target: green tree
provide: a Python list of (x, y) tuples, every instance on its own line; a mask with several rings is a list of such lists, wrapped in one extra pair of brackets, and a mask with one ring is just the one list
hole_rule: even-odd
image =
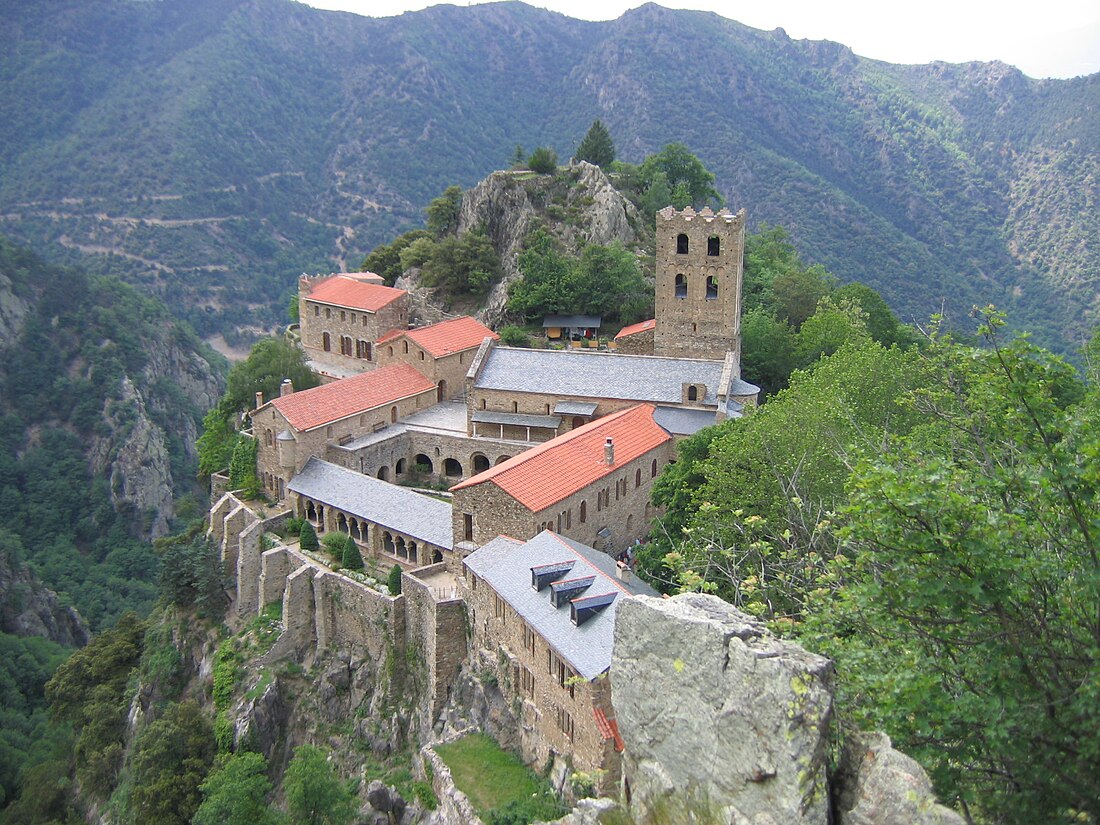
[(824, 593), (817, 608), (822, 619), (806, 639), (837, 660), (842, 702), (860, 724), (882, 726), (902, 748), (928, 766), (942, 798), (963, 800), (980, 821), (1011, 823), (1100, 821), (1100, 611), (1100, 394), (1095, 382), (1081, 382), (1070, 366), (1021, 337), (1004, 343), (1001, 317), (985, 310), (980, 331), (985, 344), (980, 350), (935, 334), (922, 356), (931, 380), (909, 400), (921, 426), (869, 447), (854, 464), (840, 534), (851, 563), (840, 588)]
[(154, 545), (161, 558), (158, 577), (158, 588), (161, 595), (177, 606), (184, 608), (194, 608), (201, 613), (210, 616), (217, 615), (224, 606), (225, 598), (224, 576), (219, 550), (204, 536), (201, 522), (190, 530), (182, 534), (157, 540)]
[(672, 190), (669, 184), (668, 178), (664, 171), (658, 170), (653, 173), (652, 178), (645, 187), (641, 203), (643, 212), (648, 216), (655, 216), (656, 212), (672, 204), (673, 200)]
[(510, 169), (520, 169), (524, 167), (527, 156), (522, 145), (517, 143), (510, 160)]
[(326, 752), (312, 745), (302, 745), (297, 748), (284, 776), (283, 786), (290, 814), (296, 825), (346, 825), (352, 821), (356, 811), (355, 798), (335, 773), (327, 758)]
[(236, 433), (232, 425), (231, 416), (219, 405), (208, 411), (203, 420), (202, 434), (198, 438), (196, 445), (199, 461), (199, 474), (205, 477), (227, 469), (232, 456)]
[(575, 307), (586, 313), (602, 315), (612, 319), (638, 320), (652, 310), (652, 289), (643, 278), (634, 255), (617, 242), (609, 246), (589, 244), (584, 247), (574, 269), (573, 280), (580, 302)]
[(364, 563), (358, 547), (354, 539), (349, 534), (345, 539), (345, 544), (342, 555), (342, 567), (354, 571), (360, 571), (364, 569)]
[(253, 408), (257, 391), (261, 392), (266, 401), (278, 396), (283, 379), (290, 379), (296, 391), (318, 386), (319, 380), (306, 364), (304, 353), (301, 349), (283, 338), (265, 338), (253, 346), (247, 359), (235, 365), (228, 374), (226, 392), (220, 406), (231, 415)]
[(528, 317), (537, 317), (544, 314), (571, 311), (576, 299), (572, 265), (568, 258), (561, 254), (552, 236), (543, 229), (539, 229), (529, 238), (525, 249), (519, 259), (519, 268), (524, 277), (509, 284), (507, 310)]
[(858, 304), (848, 300), (837, 303), (830, 297), (825, 297), (819, 302), (815, 311), (801, 326), (795, 337), (795, 356), (800, 366), (808, 366), (823, 356), (832, 354), (840, 349), (846, 342), (856, 342), (869, 339), (866, 324), (866, 316)]
[(688, 200), (682, 206), (693, 205), (699, 208), (712, 202), (720, 206), (724, 200), (713, 185), (715, 177), (683, 143), (669, 143), (658, 153), (647, 157), (640, 166), (641, 178), (651, 185), (658, 173), (663, 173), (668, 186), (672, 189), (672, 200), (675, 205), (677, 188), (682, 186), (681, 195)]
[(300, 549), (314, 551), (319, 550), (319, 541), (315, 530), (312, 524), (307, 520), (303, 520), (301, 524), (299, 535)]
[(395, 564), (388, 575), (387, 584), (390, 594), (396, 596), (402, 592), (402, 568)]
[(790, 269), (778, 275), (771, 284), (771, 292), (777, 317), (787, 321), (796, 331), (816, 311), (819, 301), (831, 290), (833, 278), (822, 266), (815, 265), (798, 269)]
[(457, 226), (463, 195), (461, 186), (453, 185), (447, 188), (441, 196), (432, 200), (426, 208), (426, 226), (428, 231), (438, 238), (454, 231)]
[(609, 167), (615, 159), (616, 152), (610, 132), (598, 118), (592, 124), (578, 147), (574, 156), (574, 161), (586, 161), (601, 167)]
[(404, 271), (401, 260), (401, 255), (404, 250), (413, 243), (423, 238), (431, 238), (431, 233), (423, 229), (417, 229), (400, 235), (389, 244), (379, 246), (366, 256), (361, 267), (362, 271), (373, 272), (382, 276), (388, 285), (393, 285)]
[(741, 325), (742, 355), (742, 372), (747, 379), (759, 385), (765, 396), (771, 396), (786, 386), (790, 375), (795, 366), (795, 333), (786, 322), (775, 318), (759, 307), (743, 314)]
[(192, 820), (192, 825), (276, 825), (279, 819), (268, 806), (266, 800), (272, 790), (272, 785), (266, 775), (267, 763), (262, 755), (249, 752), (240, 752), (223, 758), (222, 762), (206, 779), (200, 787), (203, 799)]
[(200, 787), (214, 759), (215, 747), (212, 726), (194, 701), (168, 705), (161, 717), (152, 722), (137, 736), (129, 765), (132, 783), (128, 806), (135, 821), (163, 823), (167, 825), (189, 825), (201, 801)]
[(513, 325), (507, 325), (499, 330), (500, 342), (506, 346), (517, 347), (530, 347), (530, 339), (527, 333), (520, 327)]
[(540, 146), (534, 150), (528, 159), (527, 165), (530, 170), (540, 174), (552, 174), (557, 171), (558, 159), (557, 153), (553, 149), (548, 147)]
[(433, 244), (428, 256), (422, 263), (422, 282), (427, 286), (440, 288), (446, 295), (455, 296), (469, 294), (480, 295), (485, 293), (492, 282), (500, 276), (500, 261), (483, 226), (459, 236), (450, 235)]
[(246, 498), (251, 498), (259, 494), (260, 486), (256, 471), (257, 445), (255, 439), (239, 433), (231, 458), (229, 484), (232, 489), (241, 490)]
[(916, 336), (910, 328), (901, 324), (896, 316), (878, 292), (865, 284), (854, 282), (839, 287), (832, 292), (830, 296), (838, 305), (845, 301), (852, 301), (865, 313), (867, 330), (873, 339), (887, 347), (896, 344), (904, 346), (916, 343)]

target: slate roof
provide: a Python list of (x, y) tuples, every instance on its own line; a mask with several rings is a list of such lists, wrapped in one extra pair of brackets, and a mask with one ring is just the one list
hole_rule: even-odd
[(396, 364), (274, 399), (270, 402), (299, 433), (436, 388), (434, 384), (408, 364)]
[(463, 316), (458, 318), (410, 330), (390, 330), (377, 341), (378, 346), (398, 339), (404, 336), (413, 341), (436, 359), (454, 353), (479, 347), (486, 337), (496, 340), (500, 337), (484, 324), (469, 316)]
[(355, 310), (375, 312), (406, 294), (407, 291), (368, 282), (343, 274), (339, 274), (315, 284), (306, 296), (306, 300), (333, 305)]
[[(588, 681), (610, 668), (615, 617), (620, 600), (639, 594), (658, 596), (652, 588), (636, 577), (625, 583), (616, 577), (616, 563), (608, 554), (545, 530), (525, 543), (503, 536), (488, 542), (465, 559), (465, 564), (515, 610), (555, 651), (570, 667)], [(569, 604), (555, 608), (550, 600), (551, 587), (547, 586), (540, 592), (532, 587), (531, 567), (556, 564), (560, 562), (573, 562), (571, 569), (556, 578), (573, 579), (594, 576), (594, 581), (578, 598), (583, 599), (608, 594), (616, 596), (612, 602), (579, 626), (572, 624)]]
[(417, 540), (448, 550), (452, 548), (453, 535), (451, 506), (447, 503), (339, 466), (311, 456), (302, 470), (289, 481), (288, 489), (351, 515), (403, 534)]
[(602, 316), (580, 315), (546, 315), (542, 323), (543, 328), (555, 327), (576, 328), (599, 328), (602, 324)]
[(592, 415), (596, 410), (599, 404), (590, 402), (579, 402), (564, 400), (556, 403), (553, 409), (553, 414), (570, 415)]
[(475, 383), (476, 388), (566, 396), (634, 400), (660, 404), (681, 404), (683, 383), (706, 385), (706, 396), (701, 402), (715, 407), (724, 365), (723, 361), (557, 350), (539, 350), (496, 346), (490, 351), (485, 365)]
[(485, 410), (476, 410), (470, 414), (471, 421), (477, 423), (485, 423), (557, 429), (561, 423), (561, 416), (556, 416), (513, 413)]
[(654, 330), (656, 325), (655, 319), (650, 319), (638, 323), (627, 326), (621, 329), (619, 333), (615, 336), (615, 341), (641, 332)]
[[(530, 449), (452, 487), (457, 490), (488, 482), (494, 483), (532, 512), (538, 512), (575, 493), (607, 475), (621, 470), (622, 466), (670, 440), (671, 435), (654, 421), (654, 406), (641, 404), (605, 416)], [(604, 445), (608, 436), (614, 440), (614, 466), (606, 465), (604, 457)]]
[(675, 435), (691, 435), (708, 426), (716, 424), (716, 412), (712, 410), (705, 410), (671, 407), (657, 407), (654, 414), (654, 420), (662, 427)]

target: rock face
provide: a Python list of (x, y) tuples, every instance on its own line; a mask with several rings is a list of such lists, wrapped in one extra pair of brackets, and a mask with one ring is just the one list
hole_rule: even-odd
[(61, 606), (56, 594), (42, 585), (29, 569), (15, 562), (0, 548), (0, 631), (23, 637), (38, 636), (66, 646), (77, 647), (85, 645), (90, 638), (90, 631), (82, 618), (74, 608)]
[(937, 803), (929, 780), (925, 772), (913, 759), (893, 749), (889, 738), (883, 733), (858, 733), (847, 738), (835, 781), (837, 788), (838, 825), (964, 825), (964, 819), (957, 813)]
[(599, 167), (583, 161), (554, 176), (508, 171), (494, 172), (472, 189), (464, 193), (458, 223), (459, 234), (483, 226), (502, 262), (503, 279), (493, 288), (478, 318), (491, 326), (499, 322), (503, 316), (508, 284), (519, 276), (518, 259), (527, 235), (542, 218), (554, 209), (567, 216), (566, 220), (557, 219), (545, 222), (560, 227), (560, 240), (567, 249), (576, 250), (586, 243), (607, 245), (617, 241), (629, 246), (638, 239), (634, 227), (638, 217), (635, 207), (619, 193)]
[(616, 622), (612, 674), (612, 698), (625, 747), (623, 770), (635, 819), (661, 814), (683, 822), (689, 811), (721, 822), (786, 825), (828, 822), (829, 795), (826, 780), (826, 746), (832, 711), (832, 662), (772, 636), (762, 624), (713, 596), (688, 594), (665, 600), (638, 596), (621, 604)]

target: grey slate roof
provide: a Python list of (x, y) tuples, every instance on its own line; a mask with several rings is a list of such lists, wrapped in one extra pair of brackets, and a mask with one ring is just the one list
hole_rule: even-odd
[(511, 413), (487, 410), (476, 410), (471, 415), (471, 421), (478, 423), (485, 423), (536, 427), (556, 429), (561, 423), (561, 417), (555, 416)]
[[(529, 541), (523, 542), (501, 536), (489, 542), (467, 557), (465, 564), (500, 596), (583, 678), (590, 680), (610, 668), (614, 622), (620, 600), (638, 594), (659, 595), (637, 577), (626, 583), (616, 578), (616, 562), (608, 555), (549, 531), (544, 531)], [(579, 627), (571, 622), (569, 605), (554, 609), (550, 599), (550, 586), (538, 593), (532, 586), (531, 567), (573, 561), (572, 570), (559, 577), (571, 579), (593, 576), (596, 581), (580, 595), (585, 598), (610, 593), (618, 594), (614, 601)]]
[(602, 323), (602, 316), (576, 315), (549, 315), (544, 317), (543, 328), (555, 327), (576, 328), (599, 328)]
[(716, 412), (712, 410), (703, 410), (686, 408), (666, 407), (657, 407), (654, 412), (654, 421), (668, 432), (674, 435), (691, 435), (706, 427), (716, 424)]
[[(478, 388), (569, 396), (645, 401), (658, 404), (681, 404), (683, 382), (706, 385), (706, 397), (700, 402), (716, 407), (724, 363), (719, 361), (620, 354), (494, 347), (475, 384)], [(732, 382), (737, 386), (752, 387), (744, 382)]]
[(403, 534), (417, 540), (448, 550), (452, 549), (453, 534), (451, 505), (446, 503), (330, 463), (312, 456), (301, 472), (292, 478), (287, 489), (349, 514)]
[(554, 414), (569, 415), (583, 415), (588, 416), (593, 414), (598, 407), (597, 403), (566, 401), (558, 401), (553, 409)]

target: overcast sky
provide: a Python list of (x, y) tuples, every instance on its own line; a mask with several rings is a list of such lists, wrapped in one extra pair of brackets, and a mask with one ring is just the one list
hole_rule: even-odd
[[(791, 38), (828, 39), (850, 46), (857, 54), (894, 63), (925, 63), (937, 60), (952, 62), (999, 60), (1016, 66), (1032, 77), (1070, 77), (1100, 72), (1100, 0), (922, 0), (918, 3), (875, 0), (659, 0), (661, 6), (707, 10), (763, 30), (783, 27)], [(587, 20), (612, 20), (644, 0), (525, 0), (533, 5)], [(371, 16), (391, 16), (437, 4), (428, 0), (304, 0), (317, 8), (341, 9)], [(475, 5), (467, 0), (456, 0), (455, 5)]]

